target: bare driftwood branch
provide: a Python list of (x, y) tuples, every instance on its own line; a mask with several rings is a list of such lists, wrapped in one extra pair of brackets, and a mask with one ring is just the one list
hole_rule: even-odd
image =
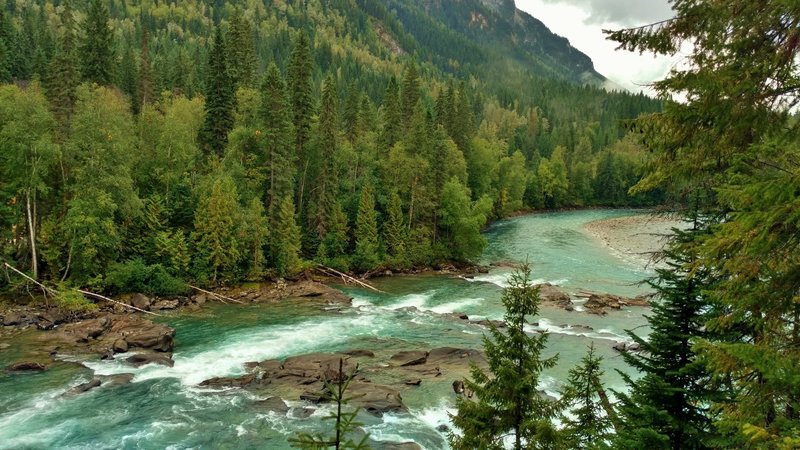
[(349, 281), (359, 285), (359, 286), (381, 293), (387, 293), (374, 287), (367, 283), (329, 267), (318, 264), (318, 268), (322, 270), (320, 271), (329, 275), (331, 273), (335, 274), (341, 277), (345, 281), (346, 285), (348, 280)]
[(240, 304), (244, 304), (244, 302), (212, 292), (192, 285), (187, 284), (187, 286), (198, 291), (212, 296), (218, 299), (224, 303), (228, 303), (225, 300)]

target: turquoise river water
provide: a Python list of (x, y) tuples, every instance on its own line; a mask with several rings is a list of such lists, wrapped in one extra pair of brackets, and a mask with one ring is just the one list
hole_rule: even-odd
[[(176, 314), (165, 319), (177, 332), (173, 368), (151, 365), (134, 369), (120, 362), (91, 360), (83, 363), (97, 374), (134, 373), (132, 384), (103, 386), (81, 395), (63, 396), (66, 390), (91, 378), (92, 371), (73, 365), (59, 365), (41, 374), (0, 375), (0, 449), (31, 449), (60, 448), (81, 449), (290, 448), (286, 440), (299, 430), (319, 430), (324, 409), (303, 420), (257, 409), (255, 401), (260, 399), (242, 390), (208, 390), (196, 385), (209, 377), (244, 374), (243, 363), (315, 352), (329, 352), (365, 348), (383, 354), (409, 349), (427, 349), (444, 346), (480, 348), (484, 328), (442, 315), (456, 311), (491, 319), (501, 319), (503, 311), (499, 299), (509, 269), (499, 267), (472, 280), (443, 276), (391, 277), (374, 280), (374, 285), (391, 294), (381, 294), (347, 286), (341, 288), (354, 297), (353, 308), (325, 312), (296, 303), (273, 305), (207, 305), (201, 312)], [(495, 223), (486, 233), (489, 244), (482, 258), (484, 263), (530, 260), (536, 280), (552, 282), (573, 293), (583, 289), (631, 296), (648, 291), (637, 283), (654, 274), (644, 267), (646, 262), (616, 254), (585, 232), (584, 224), (591, 221), (637, 213), (632, 211), (594, 210), (530, 215)], [(541, 379), (541, 388), (555, 395), (568, 370), (584, 355), (588, 344), (592, 341), (605, 359), (606, 382), (612, 387), (623, 387), (615, 368), (627, 370), (621, 357), (610, 347), (617, 341), (627, 340), (624, 330), (643, 326), (645, 308), (633, 308), (600, 316), (543, 307), (538, 322), (550, 332), (547, 355), (559, 354), (559, 364)], [(446, 435), (436, 429), (449, 423), (448, 414), (453, 411), (454, 397), (448, 379), (438, 383), (428, 383), (402, 394), (409, 413), (386, 414), (381, 419), (364, 414), (362, 419), (376, 449), (384, 442), (416, 442), (428, 450), (447, 448)], [(16, 351), (0, 352), (0, 367), (12, 362)], [(575, 325), (590, 325), (594, 331), (587, 331)]]

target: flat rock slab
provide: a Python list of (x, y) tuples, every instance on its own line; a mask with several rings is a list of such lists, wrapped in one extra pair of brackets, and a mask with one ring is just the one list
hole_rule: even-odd
[(6, 367), (6, 372), (41, 372), (47, 369), (46, 365), (38, 362), (26, 361), (14, 363)]
[(424, 351), (412, 350), (414, 351), (402, 351), (395, 354), (390, 358), (390, 363), (396, 366), (404, 367), (424, 364), (427, 360), (428, 356), (428, 352)]

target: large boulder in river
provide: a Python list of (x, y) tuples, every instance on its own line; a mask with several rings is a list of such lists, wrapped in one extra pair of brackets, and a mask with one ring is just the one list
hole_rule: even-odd
[(140, 293), (136, 293), (131, 297), (130, 304), (135, 307), (144, 310), (148, 310), (152, 304), (153, 300), (145, 295)]
[(367, 412), (373, 415), (380, 417), (385, 413), (392, 412), (402, 412), (407, 411), (399, 391), (392, 387), (369, 382), (365, 382), (353, 381), (348, 387), (347, 394), (352, 397), (350, 404), (363, 408)]
[(174, 363), (169, 353), (147, 351), (143, 352), (139, 352), (128, 357), (125, 361), (131, 364), (135, 367), (138, 367), (149, 364), (156, 364), (173, 367)]
[(300, 281), (288, 284), (282, 283), (265, 293), (260, 294), (255, 300), (259, 301), (263, 300), (272, 301), (295, 298), (296, 299), (303, 299), (307, 301), (311, 301), (325, 305), (331, 304), (350, 305), (353, 299), (338, 290), (320, 283), (312, 281)]
[(146, 349), (150, 349), (163, 352), (171, 352), (174, 346), (174, 338), (175, 330), (165, 325), (151, 322), (136, 316), (122, 316), (114, 320), (111, 330), (112, 333), (123, 336), (129, 347), (136, 347)]
[(11, 364), (5, 370), (8, 372), (41, 372), (47, 369), (47, 366), (39, 362), (28, 361), (24, 361)]
[(393, 365), (403, 367), (424, 364), (427, 360), (428, 356), (428, 352), (422, 351), (402, 351), (393, 355), (390, 359), (390, 361)]
[(540, 298), (542, 302), (551, 304), (568, 310), (572, 310), (573, 306), (570, 296), (566, 292), (555, 286), (549, 283), (538, 284)]

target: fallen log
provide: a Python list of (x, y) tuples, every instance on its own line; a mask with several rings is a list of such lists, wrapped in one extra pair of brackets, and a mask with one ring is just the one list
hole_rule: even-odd
[(218, 299), (224, 303), (228, 303), (225, 300), (240, 304), (244, 304), (244, 302), (228, 297), (210, 291), (188, 284), (187, 286), (198, 291), (212, 296)]
[(336, 270), (329, 267), (318, 264), (318, 268), (320, 268), (323, 273), (328, 272), (327, 274), (333, 273), (339, 276), (344, 280), (348, 280), (362, 287), (381, 293), (387, 293), (374, 287), (367, 283)]

